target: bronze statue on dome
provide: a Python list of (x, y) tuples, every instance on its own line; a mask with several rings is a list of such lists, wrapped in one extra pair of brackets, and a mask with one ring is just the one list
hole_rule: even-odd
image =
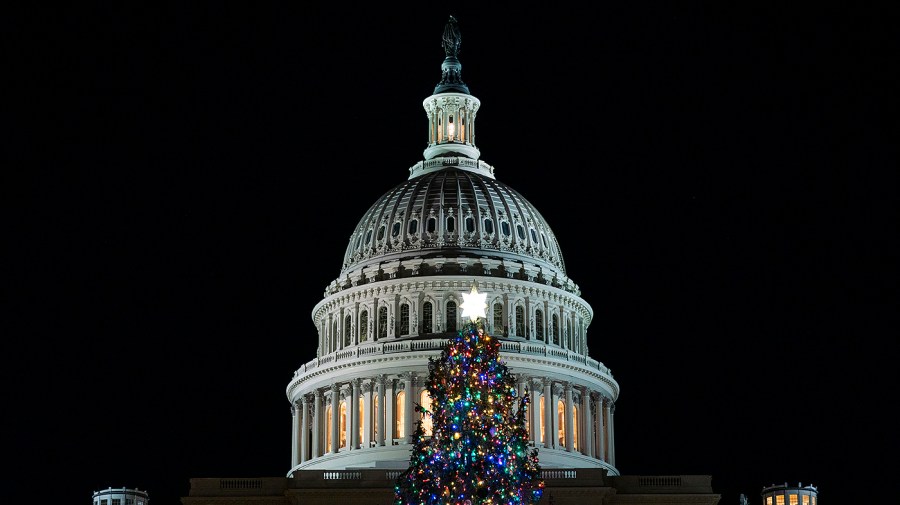
[(451, 15), (448, 22), (445, 27), (443, 34), (442, 43), (446, 56), (455, 58), (458, 54), (461, 41), (461, 36), (458, 28), (456, 19)]

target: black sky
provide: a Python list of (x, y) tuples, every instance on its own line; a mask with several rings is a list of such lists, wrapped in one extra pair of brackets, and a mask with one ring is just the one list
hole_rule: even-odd
[(13, 469), (10, 502), (50, 492), (58, 503), (89, 503), (91, 492), (111, 486), (147, 489), (153, 505), (173, 505), (188, 492), (189, 478), (283, 476), (290, 467), (290, 419), (285, 389), (295, 369), (316, 355), (311, 311), (339, 271), (349, 236), (366, 210), (421, 160), (427, 124), (422, 104), (440, 79), (442, 28), (451, 13), (460, 21), (462, 78), (480, 101), (476, 143), (499, 179), (520, 192), (540, 210), (558, 237), (567, 269), (595, 313), (588, 331), (591, 356), (609, 366), (622, 388), (615, 415), (617, 466), (624, 475), (707, 474), (726, 505), (745, 492), (755, 504), (764, 485), (803, 482), (820, 486), (822, 504), (863, 502), (858, 479), (873, 478), (896, 449), (896, 422), (887, 415), (896, 399), (897, 233), (897, 139), (896, 20), (887, 9), (740, 3), (620, 3), (583, 8), (564, 4), (468, 6), (430, 2), (408, 7), (327, 3), (180, 3), (143, 6), (106, 2), (9, 13), (0, 23), (9, 57), (4, 185), (8, 247), (5, 305), (12, 314), (4, 369), (9, 425), (3, 435)]

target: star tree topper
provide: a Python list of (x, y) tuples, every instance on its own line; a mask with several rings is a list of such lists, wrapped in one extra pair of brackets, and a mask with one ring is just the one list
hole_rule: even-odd
[(468, 316), (472, 322), (475, 322), (479, 317), (484, 318), (486, 317), (485, 311), (486, 303), (486, 294), (479, 294), (475, 285), (473, 284), (470, 294), (462, 293), (463, 300), (464, 300), (460, 307), (463, 311), (462, 316), (464, 317)]

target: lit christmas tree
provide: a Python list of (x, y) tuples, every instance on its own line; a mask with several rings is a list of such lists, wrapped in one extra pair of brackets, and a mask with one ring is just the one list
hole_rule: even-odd
[(530, 447), (525, 421), (529, 398), (527, 394), (518, 400), (515, 378), (499, 358), (500, 342), (485, 334), (480, 319), (484, 317), (485, 295), (479, 295), (474, 286), (470, 295), (464, 294), (463, 316), (469, 315), (470, 320), (445, 347), (440, 357), (431, 359), (426, 387), (432, 399), (430, 412), (417, 405), (416, 411), (432, 419), (432, 432), (430, 436), (424, 431), (421, 419), (417, 422), (409, 468), (397, 477), (394, 505), (477, 505), (536, 504), (543, 494), (544, 483), (541, 477), (536, 448)]

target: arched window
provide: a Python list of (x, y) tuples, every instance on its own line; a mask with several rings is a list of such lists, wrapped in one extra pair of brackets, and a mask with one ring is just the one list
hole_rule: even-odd
[(423, 303), (423, 333), (428, 334), (433, 333), (433, 305), (431, 301)]
[(330, 348), (331, 346), (330, 352), (336, 351), (339, 342), (339, 338), (337, 321), (336, 320), (332, 322), (332, 329), (330, 337)]
[(447, 331), (457, 331), (457, 310), (456, 302), (451, 300), (447, 302)]
[(427, 233), (432, 234), (434, 234), (436, 229), (436, 218), (434, 217), (429, 217), (426, 222), (426, 229)]
[(541, 309), (537, 309), (535, 312), (536, 329), (535, 327), (536, 336), (537, 340), (543, 341), (545, 337), (544, 332), (544, 321), (543, 312)]
[(559, 447), (565, 447), (565, 403), (560, 399), (557, 404), (558, 437)]
[(494, 232), (493, 221), (489, 218), (485, 218), (483, 222), (484, 228), (484, 233), (487, 235), (492, 235)]
[(399, 334), (401, 336), (409, 334), (409, 327), (410, 309), (408, 304), (405, 303), (400, 305), (400, 318), (399, 325), (400, 323)]
[(573, 450), (579, 450), (579, 410), (577, 405), (573, 405)]
[(429, 412), (429, 414), (422, 417), (422, 427), (426, 436), (432, 436), (433, 420), (431, 414), (432, 399), (428, 390), (423, 390), (420, 396), (420, 404), (423, 409)]
[(560, 340), (559, 325), (559, 318), (557, 314), (553, 314), (552, 319), (552, 332), (553, 344), (559, 345)]
[(508, 221), (502, 221), (501, 224), (501, 231), (503, 235), (503, 236), (508, 237), (511, 235), (511, 230), (510, 225)]
[(525, 240), (526, 237), (524, 228), (521, 224), (517, 224), (516, 227), (517, 235), (520, 241), (521, 240)]
[(378, 313), (378, 338), (387, 338), (387, 307), (380, 307)]
[(502, 334), (504, 328), (503, 319), (503, 311), (501, 303), (495, 303), (493, 306), (493, 332), (498, 335)]
[(392, 227), (391, 233), (391, 237), (394, 238), (398, 237), (401, 229), (401, 223), (399, 222), (395, 222)]
[(382, 241), (385, 235), (385, 231), (386, 229), (385, 225), (381, 225), (378, 230), (377, 235), (377, 239), (378, 241)]
[(330, 404), (326, 406), (325, 425), (325, 453), (329, 452), (331, 448), (332, 429), (333, 419), (332, 407)]
[(359, 398), (358, 403), (358, 410), (359, 414), (358, 418), (358, 436), (357, 440), (362, 443), (364, 439), (363, 434), (363, 420), (366, 416), (364, 408), (364, 402), (363, 398)]
[(446, 231), (449, 233), (454, 233), (455, 231), (455, 217), (453, 216), (448, 216), (446, 219)]
[(359, 338), (360, 343), (367, 341), (368, 319), (368, 312), (365, 310), (363, 310), (360, 315)]
[(351, 345), (351, 322), (352, 320), (350, 315), (345, 316), (344, 335), (344, 346), (348, 346)]
[(347, 425), (348, 421), (347, 410), (347, 405), (346, 401), (340, 402), (340, 416), (339, 447), (343, 448), (347, 446)]
[(405, 391), (399, 391), (396, 396), (396, 410), (394, 432), (394, 438), (399, 439), (403, 439), (405, 435), (404, 425), (403, 421), (404, 417)]
[(540, 434), (539, 438), (540, 442), (546, 444), (545, 431), (545, 399), (543, 394), (540, 399)]
[(413, 235), (417, 234), (418, 226), (418, 220), (416, 219), (412, 219), (409, 221), (408, 228), (408, 234)]
[(516, 306), (515, 311), (515, 335), (522, 338), (525, 334), (524, 308), (521, 306)]

